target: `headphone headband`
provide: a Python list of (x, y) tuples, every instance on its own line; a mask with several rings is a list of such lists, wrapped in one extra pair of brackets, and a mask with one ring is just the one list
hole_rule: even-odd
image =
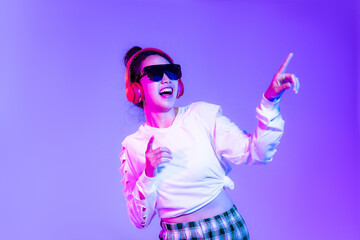
[(132, 62), (133, 64), (134, 59), (138, 57), (140, 55), (145, 52), (152, 52), (150, 51), (165, 55), (167, 57), (170, 59), (171, 63), (173, 63), (173, 61), (171, 57), (161, 50), (156, 48), (145, 48), (143, 49), (142, 49), (137, 52), (128, 60), (127, 65), (127, 69), (130, 69)]

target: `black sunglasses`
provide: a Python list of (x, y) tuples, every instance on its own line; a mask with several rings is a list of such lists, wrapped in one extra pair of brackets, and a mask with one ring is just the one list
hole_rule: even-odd
[(180, 65), (176, 64), (163, 64), (161, 65), (151, 65), (143, 68), (143, 73), (139, 76), (138, 80), (139, 80), (146, 75), (148, 76), (149, 80), (154, 81), (161, 81), (165, 72), (169, 79), (173, 80), (177, 80), (181, 78), (182, 74)]

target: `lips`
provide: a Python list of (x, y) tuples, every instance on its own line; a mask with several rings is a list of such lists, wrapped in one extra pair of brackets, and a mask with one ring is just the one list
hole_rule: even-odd
[(163, 88), (159, 91), (159, 94), (162, 96), (171, 96), (173, 93), (173, 88), (171, 87), (165, 87)]

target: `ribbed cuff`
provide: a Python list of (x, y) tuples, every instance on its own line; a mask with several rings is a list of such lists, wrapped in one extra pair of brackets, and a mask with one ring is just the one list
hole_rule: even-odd
[(275, 110), (280, 111), (280, 98), (273, 101), (269, 101), (264, 95), (263, 93), (262, 102), (261, 100), (261, 105), (262, 105), (267, 109), (271, 110)]
[(280, 115), (280, 100), (275, 100), (272, 102), (266, 99), (263, 94), (263, 96), (261, 102), (258, 106), (256, 110), (257, 114), (257, 118), (266, 125), (267, 125), (274, 119)]
[(138, 180), (138, 185), (142, 188), (144, 195), (146, 195), (154, 191), (155, 191), (155, 184), (154, 186), (155, 180), (157, 178), (153, 177), (151, 178), (147, 176), (146, 177), (145, 170), (140, 176)]

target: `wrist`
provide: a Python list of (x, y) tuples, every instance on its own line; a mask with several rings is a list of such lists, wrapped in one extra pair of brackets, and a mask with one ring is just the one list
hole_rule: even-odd
[(156, 173), (155, 168), (150, 168), (152, 169), (146, 168), (145, 170), (145, 174), (147, 177), (152, 178), (156, 176)]
[(154, 192), (156, 188), (155, 184), (156, 178), (148, 177), (144, 171), (139, 177), (138, 181), (136, 183), (137, 187), (138, 185), (139, 193), (140, 191), (143, 195), (143, 199), (147, 199), (150, 194)]
[(271, 96), (267, 91), (266, 93), (265, 91), (264, 96), (268, 101), (273, 102), (276, 98)]

